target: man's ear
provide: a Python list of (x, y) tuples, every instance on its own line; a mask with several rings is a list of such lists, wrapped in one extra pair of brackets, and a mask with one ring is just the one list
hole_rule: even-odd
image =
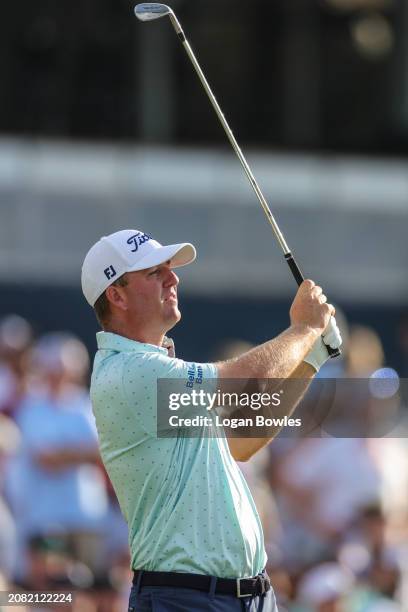
[(128, 310), (128, 303), (126, 293), (123, 287), (112, 285), (106, 289), (106, 297), (110, 304), (122, 310)]

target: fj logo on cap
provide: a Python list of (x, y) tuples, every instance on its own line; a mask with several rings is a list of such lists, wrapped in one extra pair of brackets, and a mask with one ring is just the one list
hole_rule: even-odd
[(109, 280), (115, 276), (116, 276), (117, 273), (112, 264), (110, 267), (104, 270), (104, 273), (108, 280)]
[(152, 237), (145, 233), (138, 232), (132, 236), (127, 240), (127, 244), (131, 245), (134, 247), (130, 250), (133, 252), (137, 252), (138, 248), (143, 244), (149, 241)]

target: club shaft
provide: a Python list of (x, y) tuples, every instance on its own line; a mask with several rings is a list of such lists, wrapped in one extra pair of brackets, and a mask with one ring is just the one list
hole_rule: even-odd
[[(187, 53), (214, 109), (233, 148), (261, 205), (270, 224), (277, 240), (284, 254), (287, 263), (298, 285), (303, 282), (304, 277), (290, 250), (282, 233), (256, 180), (248, 164), (218, 103), (202, 70), (176, 16), (172, 13), (170, 17), (171, 22)], [(327, 345), (327, 350), (331, 358), (341, 355), (340, 349), (333, 349)]]
[(171, 20), (176, 31), (187, 53), (214, 109), (233, 148), (259, 201), (271, 226), (280, 246), (284, 253), (285, 257), (290, 255), (290, 250), (281, 231), (257, 182), (233, 134), (202, 70), (188, 41), (185, 36), (181, 27), (176, 17), (172, 15)]

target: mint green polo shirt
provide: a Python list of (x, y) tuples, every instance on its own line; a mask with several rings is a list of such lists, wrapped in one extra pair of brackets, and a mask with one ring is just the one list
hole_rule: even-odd
[(176, 437), (157, 437), (157, 378), (179, 379), (191, 382), (191, 371), (199, 372), (194, 385), (217, 378), (217, 367), (213, 364), (190, 363), (168, 356), (166, 349), (134, 341), (112, 333), (98, 332), (97, 337), (98, 351), (95, 357), (91, 383), (91, 397), (99, 437), (101, 456), (118, 498), (122, 512), (128, 524), (132, 569), (196, 573), (228, 578), (242, 578), (256, 575), (265, 567), (266, 561), (261, 523), (253, 499), (242, 474), (231, 454), (225, 437), (188, 437), (181, 427)]

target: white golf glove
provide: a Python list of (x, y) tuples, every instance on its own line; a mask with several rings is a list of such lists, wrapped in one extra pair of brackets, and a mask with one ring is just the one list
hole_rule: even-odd
[(323, 335), (317, 339), (311, 350), (309, 352), (304, 359), (304, 362), (309, 364), (318, 372), (324, 363), (330, 358), (326, 347), (329, 346), (333, 349), (338, 349), (342, 344), (341, 334), (334, 317), (331, 317), (330, 322)]

